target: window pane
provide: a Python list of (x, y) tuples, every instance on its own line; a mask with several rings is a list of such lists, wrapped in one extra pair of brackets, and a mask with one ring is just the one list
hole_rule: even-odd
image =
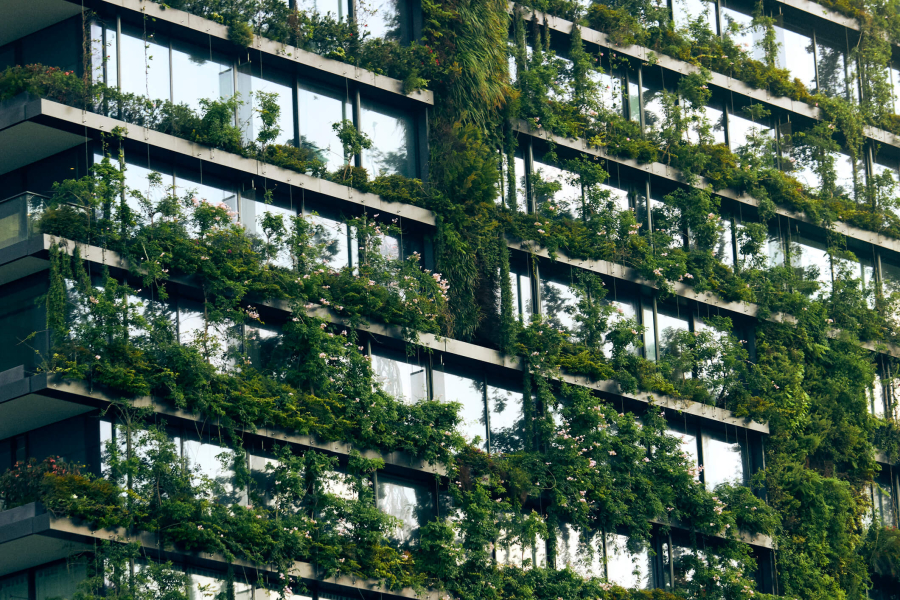
[(459, 413), (461, 420), (457, 430), (470, 442), (478, 436), (481, 440), (480, 447), (487, 449), (487, 430), (485, 422), (485, 391), (483, 378), (468, 377), (452, 370), (448, 370), (444, 372), (434, 372), (435, 388), (435, 399), (451, 402), (458, 402), (462, 404)]
[(561, 329), (574, 330), (576, 325), (575, 316), (577, 308), (577, 300), (570, 286), (554, 281), (541, 279), (541, 306), (543, 314), (548, 318), (552, 326)]
[(348, 225), (338, 220), (315, 214), (305, 214), (304, 217), (310, 224), (318, 229), (312, 237), (312, 243), (322, 248), (324, 263), (337, 270), (351, 266), (351, 248), (355, 256), (357, 249), (357, 241), (354, 237), (350, 238)]
[(771, 137), (772, 135), (771, 128), (733, 113), (728, 113), (728, 135), (730, 148), (733, 152), (737, 152), (739, 148), (746, 145), (750, 135), (764, 133)]
[(670, 347), (674, 341), (676, 336), (679, 331), (690, 331), (690, 319), (685, 316), (680, 316), (676, 314), (668, 314), (658, 309), (657, 316), (657, 325), (659, 333), (659, 342), (662, 356), (670, 351)]
[(408, 5), (405, 0), (356, 0), (357, 14), (357, 19), (361, 26), (362, 32), (367, 33), (372, 38), (381, 38), (392, 41), (404, 42), (410, 39)]
[(294, 139), (292, 78), (267, 67), (263, 72), (265, 76), (259, 76), (260, 65), (254, 62), (241, 65), (238, 74), (238, 82), (239, 98), (242, 102), (238, 109), (239, 115), (238, 121), (244, 134), (245, 141), (255, 141), (263, 125), (258, 108), (259, 104), (258, 93), (277, 93), (276, 102), (280, 109), (278, 124), (280, 131), (277, 137), (267, 143), (285, 144), (292, 143)]
[[(574, 173), (567, 171), (546, 163), (535, 161), (534, 165), (535, 175), (535, 201), (546, 210), (555, 215), (573, 217), (577, 216), (582, 205), (582, 195), (581, 188)], [(559, 191), (551, 191), (554, 187), (559, 187)]]
[(496, 546), (496, 559), (498, 564), (510, 566), (524, 567), (526, 561), (530, 561), (531, 567), (540, 567), (546, 565), (546, 540), (537, 535), (534, 545), (529, 544), (523, 546), (521, 539), (513, 543), (503, 542), (507, 537), (507, 532), (501, 529), (501, 539)]
[(348, 9), (349, 5), (347, 0), (297, 0), (297, 9), (302, 12), (311, 13), (317, 13), (320, 15), (330, 14), (333, 19), (338, 20), (345, 20), (348, 15)]
[(167, 100), (171, 99), (170, 86), (170, 71), (168, 42), (152, 34), (145, 43), (140, 32), (136, 30), (129, 31), (123, 28), (121, 43), (122, 66), (120, 70), (122, 85), (122, 91), (156, 100)]
[(401, 520), (401, 524), (394, 532), (394, 541), (402, 545), (408, 544), (416, 537), (418, 529), (432, 518), (434, 513), (433, 494), (426, 486), (390, 477), (379, 473), (377, 479), (377, 506), (382, 511)]
[[(281, 216), (285, 233), (289, 235), (293, 227), (293, 218), (297, 213), (296, 209), (258, 201), (254, 199), (254, 194), (243, 193), (241, 197), (241, 207), (240, 216), (241, 222), (248, 234), (256, 236), (262, 239), (267, 239), (261, 224), (266, 215)], [(272, 264), (290, 269), (293, 265), (293, 260), (288, 247), (282, 247)]]
[(642, 324), (644, 327), (644, 356), (649, 360), (657, 361), (657, 354), (655, 330), (653, 310), (652, 307), (643, 307), (642, 312)]
[(523, 449), (523, 393), (503, 387), (488, 385), (487, 389), (490, 432), (490, 452), (512, 452)]
[(707, 489), (712, 490), (717, 484), (726, 483), (741, 485), (745, 482), (744, 464), (741, 444), (733, 438), (717, 432), (704, 432), (702, 436), (702, 450), (704, 473), (704, 477)]
[(643, 97), (644, 127), (648, 131), (661, 129), (665, 118), (662, 101), (663, 91), (661, 79), (654, 69), (652, 76), (649, 71), (645, 70)]
[(231, 503), (239, 502), (243, 497), (243, 491), (235, 490), (234, 485), (235, 474), (230, 463), (234, 460), (234, 453), (225, 447), (196, 440), (185, 439), (183, 442), (184, 454), (192, 473), (193, 485), (199, 485), (204, 476), (214, 483), (214, 497), (218, 502)]
[(29, 595), (28, 576), (26, 572), (8, 577), (0, 581), (0, 600), (29, 600)]
[[(214, 600), (220, 593), (227, 594), (227, 584), (220, 572), (201, 568), (188, 568), (189, 584), (188, 596), (189, 600)], [(234, 600), (252, 600), (252, 587), (245, 582), (234, 581)]]
[[(725, 126), (726, 116), (723, 110), (710, 106), (703, 106), (703, 114), (711, 129), (712, 143), (717, 144), (726, 144)], [(692, 143), (700, 143), (700, 134), (699, 125), (695, 123), (690, 123), (687, 135), (688, 141)]]
[(510, 276), (513, 299), (513, 309), (525, 323), (529, 323), (533, 312), (533, 297), (532, 292), (531, 279), (527, 272), (517, 272), (511, 269)]
[(333, 172), (345, 163), (342, 146), (332, 126), (346, 120), (352, 120), (352, 114), (349, 105), (345, 102), (343, 93), (333, 89), (301, 81), (298, 86), (298, 106), (300, 141), (300, 146), (313, 150), (324, 164)]
[(674, 573), (674, 586), (677, 588), (682, 588), (693, 579), (694, 569), (688, 564), (687, 559), (692, 558), (696, 552), (691, 548), (674, 544), (671, 549), (671, 562), (672, 564), (670, 572), (669, 544), (667, 542), (663, 544), (663, 555), (664, 577), (667, 582), (667, 586), (671, 589), (670, 573)]
[(607, 580), (626, 589), (651, 589), (651, 564), (649, 555), (646, 549), (636, 554), (632, 554), (627, 548), (627, 536), (614, 534), (607, 534), (606, 539)]
[[(248, 458), (252, 491), (256, 495), (267, 505), (272, 505), (274, 500), (273, 495), (274, 473), (273, 469), (281, 464), (277, 460), (264, 456), (248, 453)], [(271, 464), (271, 469), (266, 467)]]
[(755, 60), (763, 60), (764, 56), (764, 52), (756, 46), (757, 41), (761, 39), (763, 33), (753, 30), (752, 21), (752, 15), (744, 13), (729, 7), (722, 6), (721, 10), (722, 22), (722, 26), (725, 34), (732, 38), (742, 49), (750, 54)]
[(697, 437), (680, 429), (670, 428), (667, 431), (668, 435), (676, 438), (680, 444), (680, 450), (684, 455), (688, 462), (693, 468), (693, 472), (695, 479), (699, 480), (699, 459)]
[(622, 79), (613, 75), (609, 72), (589, 71), (588, 76), (598, 87), (600, 105), (617, 115), (624, 116), (623, 105), (623, 88)]
[(238, 195), (233, 185), (227, 182), (213, 180), (205, 176), (205, 182), (199, 181), (200, 177), (193, 174), (183, 174), (178, 173), (175, 178), (175, 184), (178, 188), (177, 192), (180, 196), (191, 192), (198, 201), (204, 201), (214, 204), (224, 203), (230, 211), (237, 213), (238, 209)]
[(802, 269), (803, 278), (810, 281), (818, 281), (819, 289), (810, 296), (814, 298), (820, 298), (829, 293), (831, 289), (831, 267), (830, 258), (825, 244), (802, 236), (796, 236), (792, 249), (791, 262), (794, 269)]
[(234, 74), (231, 62), (212, 54), (209, 49), (173, 41), (172, 56), (173, 82), (173, 102), (177, 104), (183, 103), (197, 111), (201, 110), (200, 99), (215, 100), (232, 97), (234, 93)]
[(178, 301), (178, 329), (179, 343), (186, 345), (196, 345), (206, 358), (219, 369), (223, 370), (234, 365), (232, 354), (238, 341), (233, 324), (208, 322), (205, 316), (203, 304), (180, 297)]
[(82, 563), (75, 563), (71, 564), (65, 562), (37, 569), (35, 573), (35, 600), (62, 599), (71, 600), (76, 593), (78, 584), (86, 578), (86, 565)]
[(563, 524), (557, 534), (557, 569), (568, 567), (583, 577), (604, 577), (602, 549), (598, 544), (603, 538), (599, 535), (592, 535), (588, 540), (581, 539), (588, 536), (581, 535), (571, 524)]
[(715, 3), (702, 0), (673, 0), (673, 12), (674, 22), (677, 28), (687, 28), (690, 22), (702, 17), (702, 21), (709, 30), (715, 33), (717, 32), (715, 12)]
[[(94, 22), (91, 26), (91, 51), (92, 81), (105, 84), (111, 87), (118, 87), (116, 29)], [(5, 68), (1, 61), (0, 68)]]
[(375, 382), (380, 384), (385, 392), (397, 399), (407, 403), (411, 403), (427, 399), (427, 375), (425, 367), (410, 362), (403, 358), (402, 354), (379, 348), (373, 348), (372, 365)]
[(722, 230), (713, 249), (715, 258), (725, 265), (734, 267), (735, 263), (733, 240), (733, 228), (731, 219), (724, 215), (720, 222), (722, 226)]
[(812, 41), (809, 36), (775, 25), (777, 40), (782, 44), (778, 62), (779, 67), (788, 69), (793, 77), (800, 79), (811, 93), (816, 93), (816, 75)]
[(364, 98), (361, 103), (361, 111), (360, 128), (373, 142), (371, 149), (363, 151), (363, 165), (367, 170), (371, 179), (383, 174), (398, 174), (407, 177), (416, 177), (415, 143), (414, 142), (415, 130), (413, 118), (403, 111), (370, 101)]
[(819, 92), (825, 95), (849, 98), (846, 77), (846, 60), (845, 53), (836, 45), (825, 41), (817, 34), (816, 41), (818, 65)]

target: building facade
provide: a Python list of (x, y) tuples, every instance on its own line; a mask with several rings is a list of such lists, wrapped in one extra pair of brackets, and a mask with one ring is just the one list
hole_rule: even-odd
[[(810, 555), (809, 571), (852, 597), (892, 598), (890, 575), (867, 563), (858, 571), (834, 564), (860, 562), (870, 532), (897, 530), (899, 479), (890, 437), (898, 417), (893, 297), (900, 282), (900, 236), (892, 234), (900, 160), (900, 137), (867, 121), (858, 141), (842, 131), (819, 143), (835, 116), (825, 98), (864, 108), (872, 98), (858, 51), (870, 30), (856, 20), (809, 2), (676, 2), (634, 15), (645, 32), (659, 14), (687, 39), (718, 39), (802, 83), (792, 98), (750, 85), (742, 72), (707, 69), (702, 58), (664, 54), (658, 39), (601, 30), (596, 6), (560, 3), (537, 11), (512, 3), (502, 11), (507, 107), (497, 132), (478, 122), (493, 161), (488, 223), (503, 250), (470, 249), (481, 261), (471, 297), (479, 316), (469, 332), (457, 290), (468, 278), (451, 271), (451, 239), (469, 239), (457, 211), (473, 187), (453, 195), (447, 174), (459, 145), (437, 145), (460, 119), (447, 97), (468, 80), (414, 82), (441, 70), (433, 5), (412, 1), (273, 4), (243, 10), (252, 35), (242, 45), (234, 5), (197, 2), (8, 0), (0, 7), (0, 148), (0, 432), (0, 470), (36, 482), (6, 491), (0, 519), (0, 599), (74, 598), (77, 594), (163, 594), (154, 565), (169, 563), (168, 593), (199, 596), (342, 598), (545, 595), (551, 599), (655, 588), (686, 597), (773, 595), (814, 596), (791, 572)], [(855, 541), (811, 550), (786, 507), (781, 453), (793, 440), (804, 445), (809, 482), (842, 492), (844, 514), (822, 511)], [(865, 385), (848, 382), (844, 363), (785, 383), (761, 367), (777, 346), (774, 331), (791, 331), (833, 358), (851, 352)], [(829, 214), (757, 193), (769, 183), (716, 181), (716, 163), (787, 173), (798, 197), (818, 198)], [(900, 49), (890, 40), (881, 88), (896, 103), (879, 109), (896, 117)], [(814, 405), (835, 390), (842, 417), (826, 424)], [(690, 146), (717, 149), (701, 168), (689, 166)], [(171, 487), (149, 499), (165, 464)], [(412, 48), (400, 77), (393, 48)], [(834, 455), (870, 453), (851, 468)], [(116, 575), (116, 546), (132, 548)], [(584, 403), (595, 403), (600, 425), (586, 419)], [(295, 29), (278, 30), (278, 15), (289, 15)], [(439, 411), (458, 402), (458, 422)], [(714, 211), (690, 217), (710, 197)]]

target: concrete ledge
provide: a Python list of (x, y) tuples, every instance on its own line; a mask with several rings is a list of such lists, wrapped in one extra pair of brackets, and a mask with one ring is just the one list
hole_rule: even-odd
[[(686, 186), (683, 174), (680, 170), (657, 162), (649, 163), (640, 163), (634, 159), (626, 159), (613, 156), (602, 149), (590, 146), (584, 138), (567, 138), (541, 130), (534, 131), (526, 121), (520, 121), (513, 124), (514, 131), (540, 139), (551, 141), (557, 145), (590, 155), (599, 157), (611, 162)], [(776, 214), (825, 231), (834, 231), (847, 237), (900, 253), (900, 240), (862, 229), (840, 222), (834, 223), (833, 229), (829, 230), (814, 222), (803, 214), (783, 207), (776, 207)], [(697, 175), (697, 183), (694, 187), (704, 189), (710, 193), (756, 209), (760, 206), (758, 200), (746, 194), (729, 189), (714, 190), (706, 178)]]
[[(182, 561), (199, 566), (225, 571), (230, 564), (249, 574), (272, 575), (279, 573), (273, 565), (261, 565), (240, 559), (229, 561), (224, 555), (181, 551), (170, 546), (160, 548), (157, 538), (149, 532), (129, 530), (123, 528), (95, 530), (70, 518), (56, 517), (42, 511), (41, 506), (33, 503), (5, 512), (11, 515), (0, 512), (0, 523), (7, 521), (6, 525), (0, 525), (0, 576), (57, 559), (66, 558), (76, 553), (90, 550), (96, 540), (140, 544), (146, 554), (162, 559)], [(326, 578), (323, 571), (311, 563), (295, 561), (290, 569), (290, 574), (305, 580), (326, 583), (343, 588), (352, 593), (371, 592), (387, 597), (427, 600), (438, 600), (440, 594), (433, 590), (418, 592), (410, 588), (392, 590), (373, 580), (361, 580), (345, 574)]]
[[(433, 93), (428, 90), (419, 90), (406, 95), (403, 91), (403, 82), (345, 63), (324, 57), (299, 48), (254, 35), (252, 48), (271, 56), (284, 67), (292, 63), (302, 65), (355, 84), (405, 98), (421, 104), (434, 105)], [(124, 10), (200, 34), (228, 42), (233, 48), (238, 49), (229, 39), (227, 26), (184, 11), (165, 7), (161, 4), (147, 0), (87, 0), (87, 4), (96, 9), (112, 7)]]
[[(161, 399), (147, 396), (129, 398), (94, 387), (83, 381), (66, 379), (50, 373), (43, 373), (33, 376), (4, 382), (0, 387), (0, 437), (5, 438), (98, 409), (108, 409), (123, 398), (135, 406), (150, 408), (156, 415), (192, 422), (202, 422), (216, 426), (201, 414), (180, 409)], [(360, 448), (351, 443), (323, 440), (314, 435), (300, 435), (279, 427), (267, 426), (259, 429), (236, 428), (237, 433), (258, 436), (280, 442), (341, 456), (347, 456), (355, 450), (367, 459), (382, 459), (390, 471), (405, 470), (447, 476), (444, 465), (427, 463), (401, 451), (385, 453), (377, 450)]]
[[(716, 71), (710, 71), (711, 75), (710, 85), (739, 94), (762, 103), (774, 106), (799, 116), (816, 120), (823, 120), (823, 112), (820, 108), (787, 97), (773, 95), (767, 90), (755, 88), (740, 80)], [(613, 44), (607, 34), (582, 26), (581, 34), (584, 42), (645, 62), (655, 57), (655, 64), (666, 70), (685, 75), (701, 71), (697, 66), (665, 54), (657, 53), (645, 47), (636, 45), (624, 46)], [(550, 29), (567, 35), (571, 33), (574, 24), (570, 21), (542, 12), (521, 7), (524, 18), (529, 21), (537, 17), (542, 23), (546, 20)], [(900, 137), (890, 132), (870, 126), (865, 126), (864, 132), (867, 137), (887, 145), (900, 148)], [(815, 15), (817, 6), (820, 12), (826, 11), (838, 18), (854, 24), (852, 29), (859, 30), (855, 20), (836, 13), (807, 0), (776, 0), (790, 7), (796, 4), (810, 5), (810, 9), (798, 8)], [(510, 1), (510, 12), (514, 11), (516, 4)], [(839, 22), (827, 17), (823, 17), (834, 22)]]

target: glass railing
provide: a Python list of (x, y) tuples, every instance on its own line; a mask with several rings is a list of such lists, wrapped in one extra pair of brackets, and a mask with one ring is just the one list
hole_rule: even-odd
[(35, 226), (36, 218), (43, 210), (48, 199), (46, 196), (30, 192), (24, 192), (0, 201), (0, 249), (27, 239), (38, 230)]

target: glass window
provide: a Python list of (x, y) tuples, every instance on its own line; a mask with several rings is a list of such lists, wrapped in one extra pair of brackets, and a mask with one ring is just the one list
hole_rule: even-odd
[[(0, 329), (4, 334), (7, 343), (0, 345), (0, 372), (23, 364), (29, 374), (42, 360), (38, 353), (31, 351), (22, 343), (35, 333), (46, 330), (47, 324), (45, 304), (36, 300), (47, 291), (47, 280), (24, 280), (11, 283), (1, 288), (0, 317)], [(44, 346), (47, 342), (47, 336), (38, 335), (30, 343), (43, 355), (45, 351)]]
[(416, 363), (412, 358), (404, 356), (402, 352), (396, 352), (382, 347), (373, 347), (372, 366), (375, 382), (379, 384), (386, 393), (401, 401), (408, 403), (414, 403), (428, 398), (427, 377), (426, 367)]
[[(597, 71), (590, 71), (587, 76), (596, 84), (601, 107), (606, 109), (617, 115), (624, 116), (623, 105), (623, 85), (621, 77), (614, 76), (608, 68), (605, 72)], [(601, 59), (601, 64), (606, 64), (609, 62)]]
[(868, 391), (869, 397), (869, 413), (878, 418), (883, 418), (885, 414), (885, 391), (882, 384), (880, 376), (876, 374)]
[(573, 331), (576, 326), (575, 315), (577, 311), (577, 299), (571, 287), (563, 283), (541, 278), (540, 286), (542, 314), (547, 318), (553, 327)]
[[(111, 87), (118, 87), (117, 52), (116, 30), (94, 21), (91, 25), (91, 48), (92, 82), (101, 83)], [(7, 67), (0, 60), (0, 70)]]
[(512, 389), (511, 385), (487, 385), (488, 412), (490, 435), (490, 452), (511, 452), (522, 450), (524, 445), (523, 408), (524, 397), (522, 392)]
[(531, 281), (527, 268), (523, 270), (511, 269), (510, 272), (511, 285), (513, 298), (513, 309), (526, 324), (530, 322), (533, 311), (533, 299)]
[[(582, 193), (581, 186), (575, 174), (546, 163), (534, 161), (534, 179), (535, 201), (539, 207), (554, 215), (573, 218), (578, 215), (582, 205)], [(556, 192), (554, 188), (560, 188)]]
[(234, 351), (240, 347), (236, 344), (240, 341), (233, 323), (215, 323), (207, 321), (202, 303), (179, 297), (178, 304), (178, 334), (180, 343), (186, 345), (190, 344), (196, 345), (211, 364), (222, 370), (234, 365)]
[(630, 69), (627, 73), (627, 99), (628, 115), (629, 119), (636, 122), (640, 122), (641, 117), (640, 96), (640, 87), (638, 81), (638, 72)]
[(120, 68), (122, 91), (155, 100), (171, 100), (170, 82), (170, 69), (168, 41), (154, 34), (149, 34), (145, 43), (140, 30), (130, 30), (123, 27), (120, 50), (123, 62)]
[(852, 159), (848, 154), (840, 153), (835, 153), (833, 156), (835, 160), (834, 166), (836, 175), (836, 192), (847, 196), (851, 198), (855, 198), (855, 171), (857, 170)]
[(701, 437), (704, 479), (707, 489), (712, 490), (719, 484), (726, 483), (741, 485), (745, 483), (744, 459), (741, 444), (734, 435), (730, 436), (719, 432), (704, 431)]
[(480, 447), (487, 449), (488, 440), (485, 419), (485, 384), (482, 376), (471, 377), (466, 375), (460, 370), (445, 367), (444, 372), (434, 371), (435, 399), (451, 402), (457, 402), (462, 405), (459, 414), (461, 420), (458, 429), (470, 443), (477, 437), (481, 439)]
[(672, 588), (671, 574), (674, 574), (674, 588), (684, 588), (693, 578), (694, 570), (690, 563), (690, 559), (695, 555), (695, 551), (689, 547), (676, 544), (672, 544), (671, 551), (671, 560), (669, 553), (669, 544), (667, 540), (663, 545), (662, 557), (663, 569), (663, 577), (666, 582), (666, 587), (671, 590)]
[(533, 545), (529, 544), (523, 544), (520, 539), (512, 542), (507, 538), (507, 532), (501, 529), (501, 539), (496, 546), (496, 559), (498, 564), (523, 568), (528, 560), (532, 567), (541, 567), (546, 565), (547, 558), (546, 549), (546, 540), (537, 535)]
[(357, 20), (360, 24), (363, 32), (372, 38), (381, 38), (391, 41), (404, 42), (411, 39), (409, 9), (406, 0), (356, 0)]
[(767, 238), (766, 247), (767, 267), (785, 266), (785, 250), (780, 231), (773, 226), (769, 230)]
[[(227, 583), (220, 572), (211, 570), (192, 567), (188, 569), (189, 581), (188, 600), (214, 600), (221, 594), (227, 594)], [(252, 587), (245, 582), (237, 580), (234, 583), (234, 600), (252, 600)]]
[(676, 438), (680, 444), (680, 449), (686, 459), (688, 464), (692, 466), (695, 479), (699, 479), (699, 454), (698, 449), (697, 436), (688, 432), (685, 427), (670, 426), (667, 431), (669, 435)]
[(300, 145), (315, 152), (321, 161), (332, 171), (344, 165), (343, 147), (332, 126), (346, 120), (353, 120), (352, 110), (343, 93), (337, 90), (302, 81), (298, 85), (298, 105)]
[[(515, 182), (515, 205), (514, 209), (517, 211), (526, 211), (528, 207), (526, 200), (526, 172), (524, 159), (522, 149), (516, 151), (513, 160), (513, 178)], [(504, 156), (502, 162), (502, 180), (500, 184), (503, 195), (496, 200), (498, 204), (505, 203), (509, 208), (509, 164), (508, 157)]]
[(204, 201), (214, 204), (224, 203), (229, 210), (234, 212), (236, 221), (238, 208), (238, 195), (232, 183), (205, 176), (198, 176), (192, 173), (183, 174), (179, 171), (174, 179), (178, 195), (183, 195), (189, 192), (199, 201)]
[(816, 42), (819, 92), (828, 96), (843, 97), (849, 99), (847, 80), (845, 51), (841, 49), (840, 45), (823, 40), (817, 31)]
[(723, 264), (731, 267), (735, 267), (735, 262), (733, 238), (733, 221), (727, 216), (723, 215), (720, 221), (722, 230), (713, 249), (714, 257)]
[(642, 74), (644, 87), (642, 96), (644, 119), (644, 126), (646, 131), (659, 130), (663, 127), (665, 118), (662, 101), (664, 89), (661, 69), (655, 69), (650, 68), (642, 70)]
[[(267, 505), (272, 505), (274, 500), (273, 494), (274, 476), (273, 469), (278, 467), (280, 463), (275, 459), (252, 453), (248, 453), (248, 461), (250, 472), (251, 489), (253, 493), (249, 498), (252, 502), (255, 496), (260, 499)], [(270, 464), (271, 468), (267, 468)]]
[[(240, 205), (241, 204), (240, 214), (241, 224), (249, 234), (266, 240), (266, 236), (261, 224), (266, 215), (281, 216), (285, 231), (288, 235), (293, 229), (293, 218), (297, 213), (296, 209), (258, 201), (255, 197), (255, 192), (248, 193), (244, 191), (241, 195)], [(282, 247), (272, 264), (290, 269), (293, 265), (293, 261), (288, 247)]]
[(258, 93), (277, 93), (276, 102), (280, 109), (278, 124), (280, 131), (277, 137), (267, 143), (286, 144), (292, 143), (294, 139), (292, 77), (268, 67), (264, 68), (260, 62), (249, 62), (240, 66), (238, 72), (238, 88), (241, 104), (238, 110), (239, 115), (238, 120), (244, 134), (245, 141), (255, 141), (262, 127), (259, 109)]
[(569, 524), (563, 524), (557, 532), (557, 569), (568, 567), (583, 577), (604, 577), (602, 549), (599, 545), (602, 538), (599, 534), (591, 535), (580, 534), (577, 530)]
[(888, 466), (882, 466), (882, 472), (875, 478), (875, 485), (872, 486), (872, 498), (875, 517), (876, 521), (887, 527), (896, 527), (896, 509), (894, 499), (894, 489), (892, 479), (892, 467)]
[(177, 41), (173, 41), (172, 54), (173, 86), (172, 97), (175, 104), (185, 104), (198, 112), (201, 110), (200, 99), (215, 100), (222, 98), (231, 98), (234, 94), (234, 73), (232, 63), (207, 49)]
[[(608, 322), (610, 330), (616, 323), (624, 320), (633, 319), (637, 321), (638, 302), (623, 295), (615, 299), (606, 299), (606, 302), (612, 305), (615, 311), (610, 317)], [(607, 357), (611, 357), (614, 349), (612, 341), (606, 341), (603, 347), (604, 353)], [(629, 350), (636, 353), (638, 349), (633, 346), (629, 346)]]
[(636, 554), (631, 553), (627, 547), (627, 537), (619, 534), (606, 534), (606, 555), (607, 581), (628, 589), (651, 589), (651, 561), (648, 551), (644, 549)]
[[(128, 156), (126, 160), (124, 176), (124, 184), (127, 190), (137, 191), (154, 204), (160, 202), (169, 191), (174, 182), (172, 172), (168, 165), (154, 164), (152, 169), (139, 164)], [(126, 201), (129, 208), (139, 216), (146, 217), (145, 213), (138, 202), (130, 193), (126, 193)], [(154, 173), (159, 173), (162, 186), (151, 186), (150, 176)], [(94, 155), (94, 165), (98, 164), (104, 159), (99, 153)], [(114, 165), (116, 160), (111, 157)]]
[(890, 69), (890, 75), (892, 84), (894, 100), (893, 101), (893, 108), (894, 114), (900, 114), (900, 68), (893, 66)]
[(358, 243), (355, 233), (355, 228), (350, 227), (342, 221), (316, 214), (305, 213), (304, 218), (318, 229), (312, 237), (312, 243), (322, 248), (323, 262), (332, 268), (338, 270), (357, 264), (358, 254)]
[(237, 503), (244, 499), (244, 490), (236, 490), (234, 484), (235, 473), (233, 469), (234, 453), (228, 448), (194, 439), (184, 439), (183, 444), (184, 456), (192, 473), (193, 485), (199, 485), (206, 477), (213, 485), (213, 496), (219, 501), (225, 503)]
[(745, 51), (750, 54), (753, 59), (760, 60), (764, 60), (764, 52), (757, 46), (757, 42), (762, 38), (762, 32), (755, 31), (752, 24), (753, 15), (722, 5), (721, 12), (723, 32)]
[(672, 2), (673, 8), (673, 19), (676, 27), (681, 29), (687, 28), (690, 22), (695, 21), (700, 18), (707, 28), (713, 33), (717, 33), (716, 18), (716, 9), (715, 2), (710, 2), (706, 0), (675, 0)]
[(82, 563), (69, 563), (64, 562), (37, 569), (35, 573), (35, 600), (62, 599), (69, 600), (74, 597), (79, 583), (86, 578), (86, 565)]
[(775, 29), (777, 38), (781, 45), (778, 61), (778, 66), (789, 70), (792, 76), (800, 80), (812, 94), (816, 92), (816, 67), (812, 39), (808, 35), (776, 25)]
[[(713, 144), (726, 144), (726, 117), (725, 112), (717, 107), (708, 105), (703, 107), (703, 116), (709, 124)], [(698, 123), (690, 123), (687, 133), (687, 138), (690, 143), (700, 143), (700, 128)]]
[(380, 473), (377, 476), (377, 488), (376, 495), (378, 508), (385, 513), (399, 519), (401, 523), (393, 535), (394, 541), (401, 545), (408, 545), (416, 536), (419, 528), (430, 520), (434, 514), (434, 503), (433, 494), (427, 486), (384, 475)]
[(21, 573), (19, 574), (10, 576), (0, 580), (0, 600), (29, 600), (28, 573)]
[(690, 317), (673, 313), (669, 313), (658, 306), (657, 315), (657, 329), (659, 333), (658, 339), (660, 347), (660, 354), (665, 356), (670, 350), (670, 346), (674, 343), (676, 335), (680, 331), (690, 331)]
[(652, 306), (643, 306), (642, 311), (642, 324), (644, 327), (644, 355), (646, 359), (654, 361), (657, 360), (657, 352), (655, 330), (653, 310)]
[(810, 296), (814, 298), (820, 298), (830, 293), (832, 280), (830, 256), (824, 243), (797, 234), (793, 241), (791, 259), (792, 266), (796, 269), (801, 269), (803, 278), (810, 281), (815, 281), (819, 282), (819, 288)]
[(730, 112), (727, 116), (728, 122), (728, 134), (729, 146), (732, 152), (737, 152), (739, 148), (746, 145), (750, 134), (764, 134), (770, 137), (772, 136), (772, 129), (765, 125), (753, 121), (737, 114)]
[(363, 164), (372, 179), (382, 174), (397, 174), (407, 177), (417, 176), (415, 149), (415, 126), (413, 116), (402, 110), (386, 106), (363, 98), (361, 104), (360, 128), (373, 142), (371, 149), (363, 151)]
[(333, 19), (342, 21), (346, 19), (349, 13), (349, 3), (345, 0), (297, 0), (296, 4), (299, 11), (309, 13), (316, 13), (320, 15), (325, 15), (330, 14)]

